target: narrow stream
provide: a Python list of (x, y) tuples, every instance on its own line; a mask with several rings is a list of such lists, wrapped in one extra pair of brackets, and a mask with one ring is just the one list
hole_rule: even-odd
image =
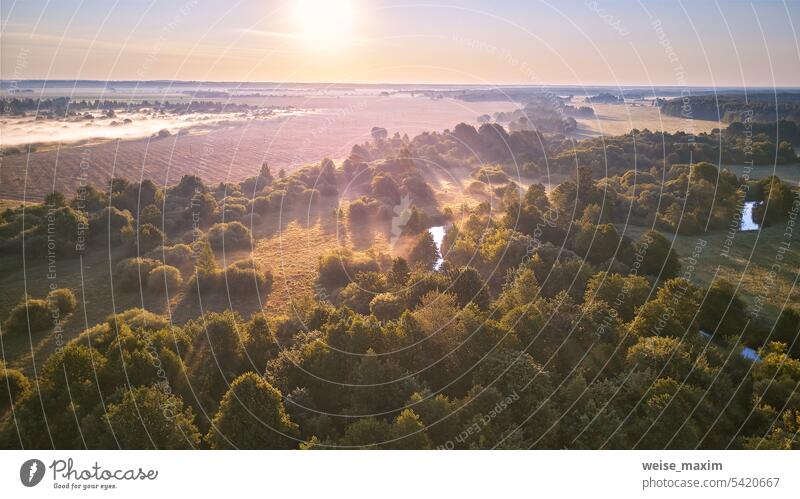
[(759, 225), (753, 221), (753, 209), (756, 203), (755, 201), (749, 201), (744, 203), (740, 225), (740, 231), (759, 230)]
[(437, 249), (440, 255), (435, 264), (434, 268), (437, 270), (440, 268), (444, 260), (441, 250), (443, 240), (446, 230), (446, 226), (434, 226), (436, 227), (430, 227), (428, 231), (432, 236)]

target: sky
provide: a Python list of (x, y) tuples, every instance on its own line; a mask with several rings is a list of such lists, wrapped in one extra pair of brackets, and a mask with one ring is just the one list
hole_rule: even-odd
[(725, 86), (768, 87), (800, 86), (800, 48), (796, 31), (800, 26), (800, 1), (784, 1), (508, 0), (423, 1), (361, 0), (0, 0), (0, 80), (46, 79), (250, 81), (287, 82), (521, 84)]

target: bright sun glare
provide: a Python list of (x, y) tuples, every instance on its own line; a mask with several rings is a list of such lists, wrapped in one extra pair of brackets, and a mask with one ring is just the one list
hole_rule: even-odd
[(351, 44), (354, 40), (354, 30), (355, 12), (353, 0), (296, 0), (293, 13), (298, 36), (315, 49), (327, 50), (341, 47)]

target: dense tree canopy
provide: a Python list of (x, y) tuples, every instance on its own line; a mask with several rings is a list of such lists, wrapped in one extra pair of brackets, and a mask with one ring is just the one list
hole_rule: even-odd
[[(0, 448), (380, 448), (384, 449), (595, 448), (794, 448), (799, 421), (798, 307), (790, 299), (769, 324), (728, 275), (700, 280), (693, 256), (679, 253), (678, 238), (727, 231), (746, 200), (755, 202), (754, 216), (763, 226), (788, 225), (797, 215), (797, 188), (775, 177), (752, 181), (715, 167), (713, 161), (739, 158), (741, 130), (735, 126), (698, 137), (692, 149), (683, 135), (634, 130), (622, 136), (570, 141), (560, 133), (571, 124), (550, 114), (528, 123), (512, 112), (510, 132), (496, 123), (460, 124), (445, 133), (423, 133), (412, 139), (376, 127), (369, 142), (355, 146), (339, 167), (330, 159), (275, 176), (265, 163), (244, 181), (206, 185), (200, 177), (186, 175), (174, 187), (116, 179), (82, 206), (54, 192), (45, 203), (7, 209), (0, 214), (0, 248), (8, 255), (46, 261), (48, 220), (53, 219), (59, 257), (108, 256), (109, 289), (122, 309), (68, 339), (32, 373), (9, 363), (0, 367)], [(55, 288), (34, 296), (14, 296), (1, 321), (3, 341), (35, 343), (93, 304), (99, 289), (83, 304), (77, 289)], [(308, 230), (306, 261), (274, 261), (262, 250), (282, 230)], [(434, 191), (430, 163), (481, 186), (447, 207)], [(306, 264), (312, 254), (304, 283), (282, 283), (292, 301), (272, 306), (273, 268)], [(533, 179), (549, 170), (563, 176), (563, 183), (545, 186)], [(446, 231), (440, 248), (430, 233), (431, 226)], [(782, 148), (766, 133), (757, 142)], [(295, 208), (306, 217), (283, 220)], [(157, 294), (163, 315), (150, 303)]]

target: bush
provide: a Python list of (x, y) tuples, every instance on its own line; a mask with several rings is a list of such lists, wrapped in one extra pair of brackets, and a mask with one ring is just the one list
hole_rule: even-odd
[(336, 185), (325, 183), (321, 183), (316, 187), (321, 196), (329, 197), (330, 196), (336, 196), (338, 193), (338, 189)]
[[(237, 262), (226, 268), (224, 278), (227, 283), (227, 288), (232, 295), (243, 295), (256, 294), (256, 290), (254, 286), (258, 286), (258, 292), (263, 295), (268, 293), (271, 287), (273, 279), (272, 275), (270, 271), (262, 271), (257, 263), (249, 259), (245, 259)], [(222, 282), (222, 289), (225, 289), (225, 282)]]
[(480, 181), (475, 180), (471, 182), (467, 188), (467, 192), (477, 195), (486, 195), (486, 184)]
[(304, 205), (311, 205), (315, 204), (319, 202), (321, 196), (319, 190), (306, 188), (301, 191), (298, 195), (298, 201)]
[(265, 196), (258, 196), (253, 200), (252, 204), (252, 208), (253, 212), (263, 215), (268, 213), (270, 210), (270, 205), (269, 198)]
[(164, 243), (165, 237), (163, 232), (154, 225), (148, 223), (139, 226), (138, 233), (133, 226), (123, 228), (122, 233), (123, 243), (127, 246), (130, 252), (134, 254), (145, 254), (153, 250)]
[(55, 241), (55, 250), (58, 254), (73, 255), (84, 249), (86, 239), (90, 232), (88, 219), (84, 214), (69, 207), (61, 207), (49, 214), (47, 222), (38, 226), (34, 234), (41, 237), (34, 238), (32, 233), (26, 236), (26, 246), (30, 247), (31, 253), (37, 255), (48, 254), (50, 241)]
[(164, 227), (163, 219), (163, 215), (160, 208), (154, 204), (150, 204), (145, 206), (139, 214), (139, 222), (142, 224), (150, 224), (157, 227)]
[(250, 227), (258, 227), (262, 221), (262, 216), (257, 213), (249, 213), (244, 217), (243, 222)]
[(255, 296), (259, 293), (262, 297), (270, 292), (273, 280), (273, 276), (269, 270), (263, 270), (249, 258), (237, 262), (222, 270), (210, 270), (199, 272), (191, 278), (187, 286), (188, 290), (196, 290), (199, 285), (200, 294), (209, 293), (227, 293), (231, 296)]
[(325, 255), (319, 257), (319, 262), (318, 283), (329, 291), (346, 286), (350, 282), (355, 279), (357, 274), (361, 272), (374, 272), (379, 270), (378, 262), (372, 257), (368, 256), (356, 256), (352, 252), (336, 250)]
[(226, 202), (221, 206), (222, 210), (222, 220), (236, 221), (241, 220), (248, 211), (247, 206), (243, 204)]
[(61, 315), (65, 315), (74, 311), (77, 305), (77, 300), (73, 292), (67, 288), (59, 288), (51, 291), (47, 296), (47, 302), (52, 306), (56, 307)]
[(287, 209), (291, 207), (291, 197), (287, 196), (285, 191), (281, 189), (276, 189), (271, 192), (268, 196), (268, 202), (270, 209), (274, 211), (278, 211), (283, 209)]
[(509, 181), (508, 175), (498, 166), (483, 166), (473, 173), (473, 177), (489, 185), (496, 184), (503, 184)]
[(124, 291), (134, 291), (139, 289), (141, 284), (146, 283), (148, 275), (153, 269), (163, 264), (157, 260), (146, 258), (136, 257), (123, 260), (117, 265), (114, 277), (120, 289)]
[(114, 322), (121, 324), (125, 324), (135, 331), (145, 330), (156, 331), (172, 326), (170, 320), (165, 316), (157, 314), (141, 308), (132, 308), (117, 314), (112, 314), (107, 318), (108, 324), (112, 326), (110, 330), (115, 331)]
[(20, 371), (13, 369), (7, 369), (4, 365), (0, 364), (0, 414), (5, 413), (11, 406), (11, 404), (17, 405), (22, 398), (30, 391), (30, 382)]
[(409, 255), (408, 262), (413, 265), (418, 265), (427, 270), (432, 270), (439, 257), (439, 252), (433, 239), (432, 235), (428, 232), (424, 232), (417, 238), (416, 242)]
[(370, 312), (377, 318), (382, 321), (387, 321), (396, 319), (402, 314), (405, 309), (405, 303), (403, 299), (392, 293), (381, 293), (373, 298), (369, 305)]
[(126, 210), (121, 210), (112, 206), (107, 206), (100, 211), (92, 215), (89, 221), (90, 231), (93, 237), (99, 237), (110, 233), (112, 241), (116, 242), (120, 240), (120, 236), (124, 228), (131, 231), (134, 220), (130, 212)]
[(11, 311), (8, 317), (3, 325), (4, 333), (19, 334), (32, 333), (48, 329), (53, 325), (52, 313), (46, 300), (38, 299), (27, 299), (27, 301), (23, 298)]
[[(641, 235), (634, 247), (637, 255), (643, 256), (639, 273), (655, 276), (661, 279), (668, 279), (676, 276), (680, 273), (681, 265), (677, 253), (672, 249), (672, 245), (670, 241), (657, 231), (649, 230)], [(636, 261), (631, 263), (635, 265), (640, 262)]]
[(183, 282), (180, 272), (177, 268), (169, 265), (162, 265), (152, 269), (147, 275), (147, 285), (150, 290), (156, 292), (163, 292), (166, 290), (172, 290), (173, 292), (181, 286)]
[(229, 223), (219, 223), (212, 226), (208, 233), (207, 237), (211, 247), (215, 250), (221, 250), (224, 248), (228, 250), (243, 249), (250, 249), (251, 245), (251, 231), (240, 222), (231, 222)]
[(401, 200), (401, 195), (398, 187), (393, 178), (385, 174), (381, 173), (373, 177), (371, 184), (371, 195), (375, 198), (393, 205), (399, 204)]
[(189, 269), (194, 263), (194, 255), (191, 247), (187, 244), (177, 244), (172, 246), (163, 246), (155, 249), (147, 255), (149, 258), (161, 260), (164, 264), (182, 269)]
[(371, 203), (365, 198), (359, 199), (352, 201), (348, 208), (348, 218), (351, 223), (363, 223), (369, 221), (372, 215)]

